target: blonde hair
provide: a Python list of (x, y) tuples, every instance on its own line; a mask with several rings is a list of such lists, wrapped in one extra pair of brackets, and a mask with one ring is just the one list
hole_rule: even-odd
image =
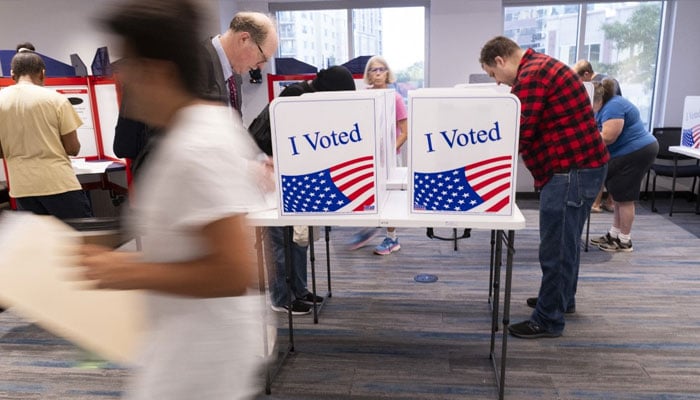
[(389, 66), (386, 60), (381, 56), (376, 55), (370, 58), (367, 63), (365, 68), (364, 75), (364, 82), (368, 84), (372, 83), (369, 76), (369, 70), (372, 64), (380, 64), (387, 69), (387, 83), (394, 83), (396, 80), (395, 76), (393, 72)]

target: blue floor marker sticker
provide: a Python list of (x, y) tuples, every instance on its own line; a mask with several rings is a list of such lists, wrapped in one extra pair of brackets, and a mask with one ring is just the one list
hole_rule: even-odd
[(429, 283), (436, 282), (438, 279), (437, 275), (427, 274), (419, 274), (414, 277), (414, 281), (421, 283)]

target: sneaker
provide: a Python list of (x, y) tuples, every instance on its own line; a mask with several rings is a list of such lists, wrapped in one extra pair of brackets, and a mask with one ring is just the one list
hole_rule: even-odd
[(613, 239), (613, 241), (609, 243), (602, 243), (598, 244), (599, 249), (608, 252), (632, 252), (633, 248), (631, 240), (627, 243), (623, 243), (618, 239)]
[(374, 253), (378, 255), (388, 255), (399, 250), (400, 250), (401, 246), (400, 246), (398, 238), (395, 241), (388, 237), (385, 237), (382, 243), (375, 248)]
[[(292, 303), (291, 310), (292, 315), (304, 315), (310, 313), (312, 307), (306, 304), (305, 304), (298, 300), (294, 300)], [(273, 311), (287, 313), (289, 310), (289, 306), (285, 304), (285, 305), (281, 306), (277, 306), (273, 305), (271, 307)]]
[(315, 297), (315, 301), (317, 304), (323, 302), (324, 298), (320, 296), (315, 296), (310, 292), (307, 293), (307, 294), (301, 297), (297, 298), (298, 301), (306, 304), (310, 304), (312, 305), (314, 301), (314, 297)]
[[(538, 298), (536, 297), (530, 297), (532, 298), (527, 298), (526, 302), (529, 307), (534, 308), (536, 307), (537, 302)], [(565, 312), (567, 314), (572, 314), (576, 312), (575, 307), (576, 306), (571, 306), (570, 308), (569, 306)]]
[(604, 235), (600, 237), (590, 239), (589, 242), (594, 245), (599, 245), (603, 243), (607, 243), (605, 244), (611, 243), (616, 240), (616, 238), (612, 238), (608, 232)]
[(548, 338), (552, 338), (561, 336), (561, 333), (556, 333), (547, 331), (543, 328), (532, 321), (527, 320), (513, 325), (510, 325), (508, 328), (510, 334), (516, 337), (528, 339), (541, 338), (547, 337)]
[(356, 250), (360, 248), (365, 246), (368, 242), (372, 240), (375, 235), (377, 231), (377, 228), (367, 228), (360, 231), (353, 235), (348, 243), (349, 250)]

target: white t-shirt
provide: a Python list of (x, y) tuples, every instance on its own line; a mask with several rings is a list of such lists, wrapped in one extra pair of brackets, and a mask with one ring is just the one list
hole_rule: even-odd
[[(211, 105), (188, 106), (179, 112), (171, 129), (167, 131), (145, 166), (141, 179), (135, 188), (133, 226), (141, 241), (145, 262), (174, 262), (190, 260), (205, 255), (205, 245), (198, 233), (200, 228), (211, 222), (260, 207), (264, 201), (255, 181), (246, 170), (247, 160), (253, 160), (258, 152), (239, 118), (228, 107)], [(148, 300), (151, 329), (136, 376), (128, 392), (128, 399), (167, 399), (171, 400), (214, 399), (243, 399), (261, 390), (257, 380), (263, 363), (263, 318), (264, 296), (258, 295), (225, 298), (197, 299), (151, 293)]]

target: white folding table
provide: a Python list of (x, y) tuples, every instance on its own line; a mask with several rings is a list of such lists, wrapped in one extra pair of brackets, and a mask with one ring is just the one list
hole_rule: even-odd
[[(525, 219), (517, 205), (513, 206), (513, 215), (507, 216), (439, 214), (409, 215), (408, 204), (408, 192), (399, 190), (389, 191), (387, 201), (379, 214), (369, 215), (339, 215), (338, 214), (279, 216), (276, 209), (249, 214), (247, 223), (258, 228), (258, 243), (261, 243), (261, 227), (270, 226), (285, 226), (285, 242), (288, 248), (292, 242), (292, 226), (297, 225), (320, 226), (348, 226), (361, 227), (384, 226), (401, 227), (432, 227), (467, 228), (491, 231), (490, 249), (491, 253), (490, 264), (489, 302), (492, 306), (491, 337), (489, 355), (493, 365), (498, 389), (498, 398), (503, 399), (504, 395), (507, 352), (507, 339), (510, 310), (510, 302), (515, 231), (525, 228)], [(501, 335), (502, 339), (500, 367), (495, 352), (496, 332), (498, 331), (499, 299), (502, 261), (505, 245), (506, 261), (505, 285), (503, 295), (503, 311)], [(290, 310), (288, 314), (289, 326), (289, 351), (294, 351), (293, 318)], [(259, 267), (263, 276), (262, 250), (259, 244), (258, 249)], [(289, 252), (287, 252), (286, 272), (288, 277), (291, 270)], [(270, 392), (271, 379), (268, 375), (268, 384), (266, 391)], [(315, 280), (315, 269), (312, 261), (312, 280)], [(329, 268), (329, 294), (330, 292), (330, 266)], [(315, 282), (312, 290), (315, 296)]]

